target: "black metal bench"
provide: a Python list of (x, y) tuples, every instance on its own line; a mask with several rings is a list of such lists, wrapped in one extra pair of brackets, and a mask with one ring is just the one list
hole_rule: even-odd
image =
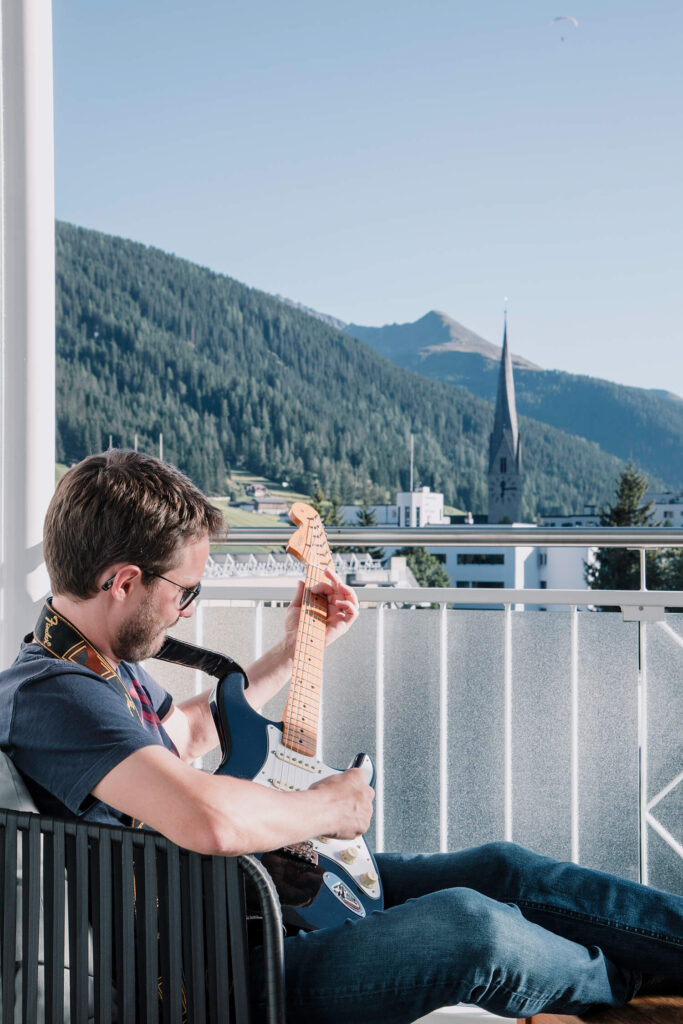
[(267, 872), (254, 857), (210, 857), (183, 850), (160, 835), (145, 831), (60, 821), (32, 813), (0, 809), (0, 879), (3, 884), (0, 911), (0, 968), (1, 1024), (56, 1022), (160, 1022), (164, 1024), (249, 1024), (251, 1020), (245, 882), (262, 920), (264, 976), (268, 1024), (284, 1024), (283, 946), (279, 902)]

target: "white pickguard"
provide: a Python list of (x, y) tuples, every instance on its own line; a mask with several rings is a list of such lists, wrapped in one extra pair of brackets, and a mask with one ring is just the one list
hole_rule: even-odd
[[(316, 759), (295, 753), (281, 743), (281, 733), (275, 726), (267, 726), (268, 753), (265, 761), (253, 781), (266, 786), (284, 791), (299, 791), (307, 789), (316, 781), (341, 773)], [(318, 837), (295, 847), (304, 858), (317, 861), (318, 854), (334, 861), (340, 871), (349, 876), (368, 897), (379, 900), (380, 890), (378, 882), (373, 880), (376, 876), (375, 867), (364, 839), (360, 837), (354, 840), (342, 840), (326, 837)], [(370, 782), (373, 774), (373, 769), (370, 759), (366, 758), (360, 766)], [(330, 888), (334, 890), (333, 885), (328, 882)]]

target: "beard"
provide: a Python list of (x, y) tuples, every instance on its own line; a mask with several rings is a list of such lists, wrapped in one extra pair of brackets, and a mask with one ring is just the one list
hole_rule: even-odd
[(179, 617), (172, 623), (164, 623), (152, 607), (152, 594), (150, 593), (145, 601), (128, 621), (124, 622), (112, 643), (112, 651), (117, 659), (129, 662), (139, 662), (156, 654), (164, 643), (166, 636), (166, 631), (177, 623)]

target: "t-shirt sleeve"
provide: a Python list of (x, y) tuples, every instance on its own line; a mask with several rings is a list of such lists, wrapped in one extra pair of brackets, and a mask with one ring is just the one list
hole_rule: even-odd
[(159, 744), (159, 739), (145, 729), (134, 710), (130, 710), (122, 690), (120, 695), (111, 683), (96, 678), (89, 674), (69, 671), (26, 683), (16, 692), (10, 733), (8, 752), (19, 769), (63, 803), (74, 814), (82, 813), (91, 801), (90, 792), (110, 770), (132, 753), (145, 746)]

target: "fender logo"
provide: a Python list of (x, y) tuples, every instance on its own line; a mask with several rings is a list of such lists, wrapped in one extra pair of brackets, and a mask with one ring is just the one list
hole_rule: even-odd
[(43, 642), (45, 646), (50, 647), (52, 646), (50, 638), (50, 629), (58, 624), (59, 618), (56, 614), (52, 618), (46, 617), (44, 620), (44, 628), (45, 626)]

